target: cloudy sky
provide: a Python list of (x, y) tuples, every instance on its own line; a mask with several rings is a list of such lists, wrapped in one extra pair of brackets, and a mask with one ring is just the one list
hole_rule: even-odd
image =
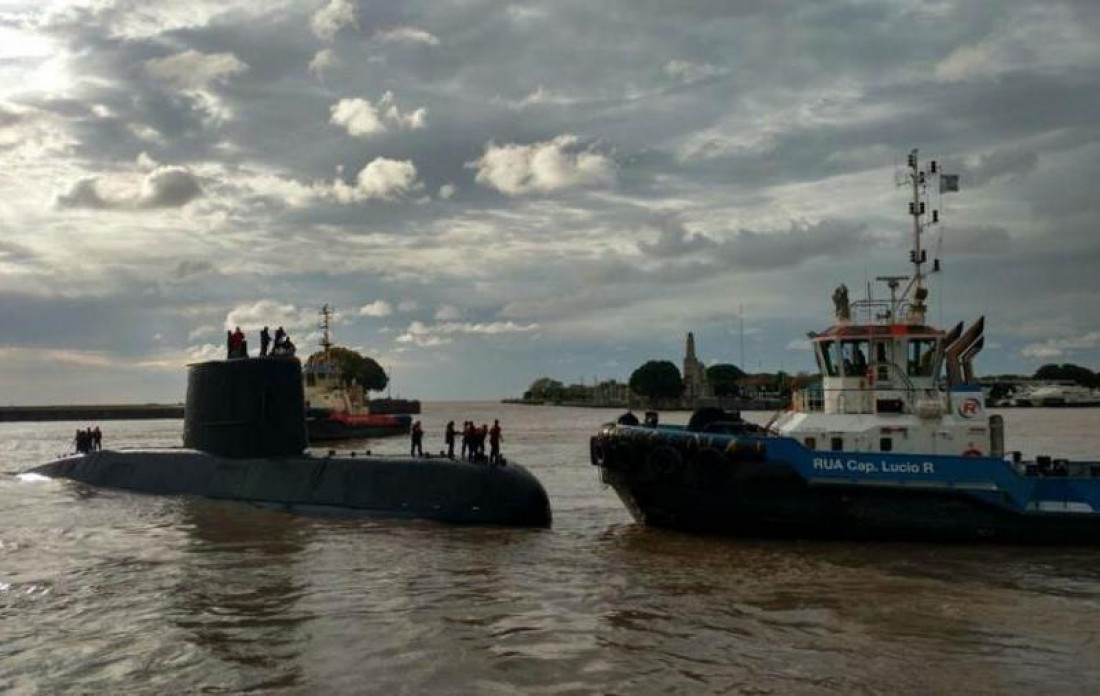
[(302, 347), (316, 340), (317, 308), (327, 301), (338, 308), (337, 341), (376, 356), (393, 371), (397, 392), (426, 399), (517, 395), (539, 374), (567, 380), (620, 377), (648, 357), (680, 359), (684, 332), (694, 329), (703, 360), (740, 362), (739, 315), (743, 310), (747, 369), (812, 369), (802, 337), (831, 323), (831, 289), (841, 281), (860, 291), (873, 276), (906, 271), (906, 195), (894, 185), (895, 164), (913, 146), (961, 174), (962, 192), (938, 200), (945, 222), (929, 240), (946, 270), (934, 280), (931, 318), (946, 324), (987, 314), (988, 347), (977, 363), (982, 372), (1029, 371), (1046, 362), (1073, 361), (1100, 369), (1100, 24), (1096, 0), (968, 2), (925, 0), (744, 0), (499, 2), (492, 0), (190, 0), (0, 0), (0, 404), (182, 399), (184, 363), (221, 354), (226, 326), (284, 325)]

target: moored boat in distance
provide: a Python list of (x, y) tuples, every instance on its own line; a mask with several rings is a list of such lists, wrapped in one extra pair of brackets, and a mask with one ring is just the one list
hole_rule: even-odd
[(850, 302), (844, 285), (834, 291), (835, 323), (825, 331), (809, 334), (822, 381), (797, 395), (792, 406), (762, 428), (716, 409), (697, 410), (686, 427), (607, 424), (591, 441), (591, 459), (639, 523), (676, 529), (753, 536), (1064, 543), (1100, 543), (1100, 462), (1073, 462), (1041, 456), (1025, 463), (1017, 452), (1006, 457), (1002, 417), (988, 414), (972, 362), (983, 347), (984, 318), (946, 331), (927, 324), (926, 252), (921, 243), (926, 226), (939, 221), (936, 211), (925, 211), (925, 187), (939, 176), (935, 161), (923, 171), (913, 150), (904, 177), (912, 192), (909, 211), (913, 221), (912, 276), (882, 276), (890, 297)]
[(1077, 408), (1100, 407), (1100, 390), (1090, 388), (1072, 383), (1046, 383), (1033, 386), (1016, 395), (1013, 399), (1013, 405), (1020, 407)]
[[(407, 413), (395, 413), (392, 409), (378, 414), (371, 409), (366, 389), (352, 378), (343, 374), (332, 355), (331, 328), (332, 309), (325, 304), (322, 308), (322, 351), (307, 360), (302, 371), (307, 408), (307, 430), (310, 443), (340, 440), (373, 438), (408, 434), (413, 418)], [(419, 402), (415, 402), (417, 412), (419, 412)]]

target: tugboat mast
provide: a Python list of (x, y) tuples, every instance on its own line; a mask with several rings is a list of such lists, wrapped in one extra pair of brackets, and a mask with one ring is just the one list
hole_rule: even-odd
[[(910, 324), (923, 325), (926, 320), (928, 290), (924, 285), (923, 265), (927, 260), (927, 252), (922, 247), (922, 235), (926, 226), (940, 222), (938, 210), (933, 210), (929, 221), (925, 219), (926, 210), (925, 203), (922, 198), (928, 176), (938, 175), (937, 161), (931, 161), (929, 172), (920, 170), (918, 158), (918, 151), (915, 147), (908, 155), (907, 168), (904, 182), (911, 186), (912, 198), (909, 204), (909, 212), (913, 220), (913, 247), (910, 252), (910, 260), (914, 267), (914, 275), (902, 296), (903, 300), (911, 297), (908, 308), (908, 320)], [(897, 317), (897, 306), (891, 313)]]
[(321, 327), (322, 333), (321, 345), (327, 358), (330, 352), (332, 345), (330, 338), (330, 332), (331, 318), (334, 311), (334, 308), (327, 304), (323, 304), (320, 313), (322, 317)]
[(923, 286), (923, 278), (922, 267), (924, 259), (921, 246), (921, 235), (923, 230), (922, 217), (924, 210), (924, 206), (921, 200), (921, 186), (924, 180), (924, 175), (919, 171), (918, 158), (918, 150), (914, 147), (909, 156), (909, 171), (908, 175), (911, 182), (912, 192), (912, 202), (910, 208), (910, 212), (913, 218), (914, 228), (913, 250), (911, 256), (911, 260), (915, 267), (914, 281), (916, 290), (920, 290)]

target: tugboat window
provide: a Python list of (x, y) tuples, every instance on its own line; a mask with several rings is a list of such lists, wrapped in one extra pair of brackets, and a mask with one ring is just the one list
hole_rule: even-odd
[(936, 339), (910, 339), (908, 346), (908, 375), (913, 376), (929, 377), (933, 375), (935, 365)]
[(875, 347), (876, 376), (878, 380), (888, 380), (890, 377), (889, 367), (892, 362), (891, 351), (891, 343), (884, 341), (876, 341), (874, 345)]
[(837, 364), (835, 350), (835, 342), (831, 341), (823, 341), (818, 344), (821, 357), (823, 374), (833, 377), (838, 376)]
[(892, 438), (880, 438), (880, 451), (885, 452), (892, 452)]
[(831, 440), (831, 449), (834, 451), (843, 451), (843, 438), (839, 437), (833, 437)]
[(867, 357), (870, 343), (866, 340), (847, 340), (842, 343), (842, 349), (845, 375), (850, 376), (862, 377), (866, 375), (868, 363)]
[(805, 437), (805, 446), (809, 449), (813, 450), (816, 449), (816, 437)]

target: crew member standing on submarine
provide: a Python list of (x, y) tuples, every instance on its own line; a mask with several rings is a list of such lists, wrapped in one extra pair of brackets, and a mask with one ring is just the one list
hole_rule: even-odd
[(267, 356), (270, 344), (271, 344), (271, 337), (268, 326), (264, 326), (260, 334), (260, 357)]
[(500, 446), (502, 439), (502, 431), (499, 422), (496, 418), (492, 427), (489, 431), (490, 450), (489, 463), (498, 463), (500, 459)]
[(471, 431), (472, 425), (470, 421), (464, 421), (462, 436), (461, 457), (464, 459), (469, 459), (471, 454)]
[(422, 445), (423, 433), (421, 422), (418, 419), (413, 425), (411, 431), (411, 449), (410, 456), (423, 456), (424, 454)]
[(451, 459), (455, 459), (455, 447), (456, 431), (454, 421), (452, 420), (447, 423), (445, 430), (445, 442), (447, 446), (447, 456)]

